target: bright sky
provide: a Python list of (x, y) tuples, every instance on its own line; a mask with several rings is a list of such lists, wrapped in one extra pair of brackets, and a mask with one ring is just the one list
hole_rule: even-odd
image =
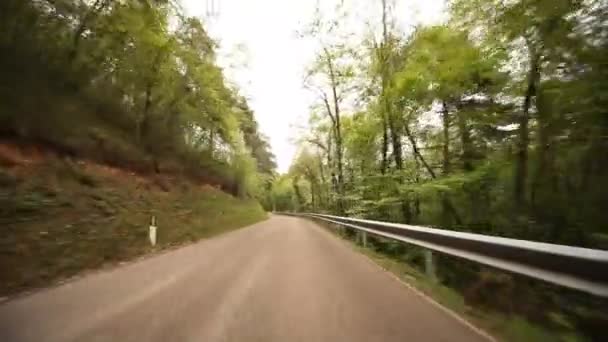
[[(297, 37), (296, 33), (311, 21), (318, 0), (181, 0), (187, 14), (202, 18), (210, 34), (219, 44), (219, 63), (226, 69), (229, 80), (236, 84), (248, 101), (264, 134), (269, 137), (272, 150), (277, 160), (279, 172), (286, 172), (296, 151), (295, 141), (299, 133), (298, 127), (306, 126), (310, 107), (316, 97), (303, 87), (303, 73), (316, 51), (315, 42)], [(417, 23), (433, 23), (441, 20), (445, 0), (396, 0), (395, 13), (397, 24), (404, 32)], [(381, 21), (381, 0), (338, 0), (343, 2), (359, 18), (348, 31), (360, 31), (366, 20), (376, 25)], [(218, 13), (209, 19), (207, 13), (211, 6)], [(325, 9), (323, 15), (331, 16), (331, 12)], [(323, 9), (326, 4), (330, 0), (323, 0)]]

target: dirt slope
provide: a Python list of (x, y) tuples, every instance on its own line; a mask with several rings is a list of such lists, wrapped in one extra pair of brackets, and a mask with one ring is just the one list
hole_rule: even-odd
[[(59, 279), (74, 275), (86, 269), (93, 269), (119, 261), (127, 260), (146, 253), (195, 240), (252, 223), (265, 218), (265, 213), (256, 201), (239, 199), (225, 193), (214, 187), (192, 183), (176, 175), (139, 175), (133, 172), (81, 160), (67, 159), (35, 146), (23, 147), (0, 143), (0, 297), (30, 288), (48, 285)], [(157, 218), (159, 246), (152, 248), (147, 240), (149, 223), (153, 214)]]

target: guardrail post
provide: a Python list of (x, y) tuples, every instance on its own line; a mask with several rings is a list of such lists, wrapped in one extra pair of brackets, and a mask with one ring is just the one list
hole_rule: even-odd
[(363, 231), (361, 231), (361, 242), (363, 247), (367, 247), (367, 232)]
[(433, 252), (430, 250), (426, 249), (424, 250), (425, 264), (425, 269), (427, 277), (433, 282), (436, 282), (437, 280), (435, 265), (433, 258)]

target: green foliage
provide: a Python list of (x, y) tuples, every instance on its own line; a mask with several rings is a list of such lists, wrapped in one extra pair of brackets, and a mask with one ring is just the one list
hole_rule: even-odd
[(412, 100), (435, 99), (448, 99), (465, 94), (475, 93), (482, 86), (489, 84), (495, 84), (501, 75), (495, 67), (500, 56), (494, 55), (490, 56), (484, 55), (479, 47), (474, 46), (465, 33), (454, 30), (447, 26), (421, 27), (413, 35), (410, 42), (404, 49), (404, 55), (406, 67), (396, 75), (396, 92)]
[(279, 211), (292, 211), (296, 210), (298, 205), (297, 201), (292, 184), (291, 178), (287, 176), (280, 176), (274, 180), (271, 191), (271, 204), (274, 210)]
[[(553, 1), (490, 1), (460, 0), (451, 2), (451, 20), (443, 26), (420, 26), (408, 37), (398, 38), (389, 27), (381, 42), (363, 42), (370, 50), (362, 61), (369, 66), (357, 69), (340, 58), (340, 65), (349, 79), (363, 78), (364, 87), (339, 87), (340, 99), (359, 96), (351, 111), (342, 111), (339, 132), (332, 109), (312, 109), (309, 133), (303, 135), (301, 152), (294, 160), (289, 175), (294, 179), (297, 207), (307, 210), (345, 212), (354, 215), (585, 246), (599, 246), (593, 237), (605, 232), (608, 218), (601, 208), (608, 199), (602, 189), (607, 180), (599, 175), (608, 165), (601, 149), (606, 147), (606, 102), (603, 93), (606, 64), (597, 56), (606, 54), (605, 6), (585, 2)], [(344, 55), (346, 44), (329, 40), (342, 49), (321, 51), (311, 70), (327, 68), (327, 62)], [(524, 185), (523, 201), (519, 201), (515, 184), (522, 181)], [(521, 112), (525, 110), (531, 115), (523, 121)], [(334, 39), (341, 25), (335, 24)], [(322, 76), (332, 75), (327, 69)]]
[(208, 37), (201, 20), (184, 16), (172, 2), (155, 2), (98, 0), (89, 2), (71, 0), (26, 2), (9, 0), (0, 4), (0, 46), (4, 52), (0, 58), (0, 89), (7, 99), (0, 106), (1, 135), (40, 141), (64, 152), (143, 172), (174, 172), (219, 185), (231, 192), (251, 196), (256, 192), (258, 172), (251, 164), (257, 164), (261, 173), (273, 174), (275, 166), (268, 144), (259, 131), (252, 112), (238, 92), (227, 85), (223, 72), (215, 60), (215, 43)]
[(234, 177), (238, 185), (238, 195), (241, 197), (257, 197), (261, 188), (259, 177), (257, 176), (256, 161), (247, 151), (242, 150), (240, 151), (236, 151), (233, 157), (231, 164), (234, 171)]
[[(83, 271), (133, 259), (152, 252), (175, 247), (255, 223), (266, 218), (266, 213), (255, 199), (243, 199), (232, 196), (212, 187), (168, 176), (144, 177), (94, 164), (83, 165), (52, 159), (48, 162), (28, 168), (28, 177), (20, 180), (9, 193), (0, 190), (0, 244), (3, 254), (0, 263), (0, 295), (5, 296), (49, 285), (56, 281), (71, 277)], [(152, 214), (156, 216), (158, 229), (157, 245), (153, 248), (148, 241), (148, 228)], [(95, 180), (95, 188), (80, 183), (84, 176)], [(10, 272), (17, 264), (18, 272)], [(119, 178), (113, 171), (118, 171)]]
[[(321, 96), (319, 106), (312, 109), (309, 130), (301, 138), (300, 153), (294, 158), (290, 172), (274, 184), (284, 190), (282, 206), (292, 210), (328, 212), (366, 218), (424, 225), (494, 235), (604, 249), (608, 222), (605, 206), (608, 201), (606, 171), (608, 167), (607, 75), (608, 35), (608, 8), (604, 2), (562, 0), (506, 1), (454, 0), (450, 2), (450, 19), (445, 25), (419, 26), (407, 37), (391, 27), (390, 15), (383, 1), (383, 27), (367, 35), (375, 38), (382, 29), (382, 39), (366, 38), (355, 52), (359, 59), (339, 60), (349, 82), (338, 84), (341, 113), (339, 128), (333, 115), (332, 96)], [(562, 291), (516, 282), (527, 299), (545, 298), (545, 308), (517, 308), (515, 313), (549, 326), (551, 309), (572, 319), (579, 316), (570, 309), (580, 303), (577, 299), (559, 301)], [(441, 257), (438, 268), (443, 283), (462, 292), (478, 292), (481, 297), (492, 297), (492, 285), (476, 267)], [(352, 39), (339, 41), (339, 32), (334, 32), (332, 43), (342, 49), (321, 51), (311, 69), (318, 71), (326, 66), (328, 57), (341, 57)], [(420, 254), (410, 248), (383, 243), (382, 250), (406, 261), (419, 260)], [(514, 321), (523, 336), (535, 336), (522, 322)], [(505, 303), (484, 298), (494, 309), (504, 310)], [(580, 325), (576, 327), (592, 337), (598, 332)], [(312, 92), (324, 89), (322, 84)]]

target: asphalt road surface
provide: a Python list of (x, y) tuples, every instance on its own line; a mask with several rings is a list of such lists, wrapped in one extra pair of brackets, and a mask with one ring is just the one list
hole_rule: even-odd
[(297, 218), (274, 216), (267, 221), (183, 248), (141, 260), (107, 271), (98, 272), (57, 287), (12, 300), (0, 305), (0, 341), (332, 341), (488, 341), (483, 336), (412, 291), (327, 231), (309, 221)]

